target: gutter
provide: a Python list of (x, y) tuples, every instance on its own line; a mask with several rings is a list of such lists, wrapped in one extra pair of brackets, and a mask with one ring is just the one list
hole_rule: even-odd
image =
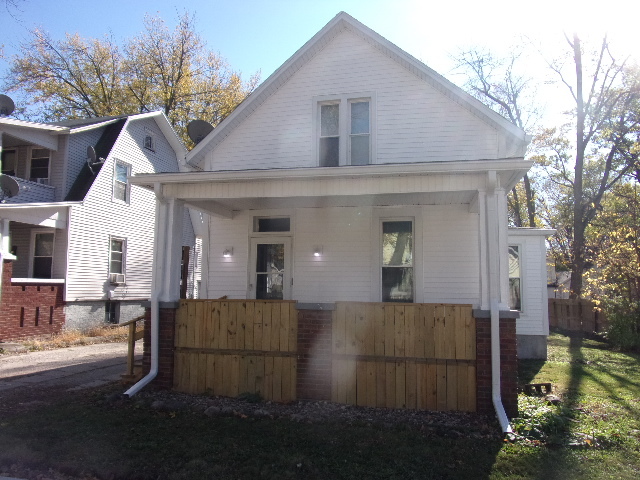
[(160, 184), (155, 184), (156, 204), (155, 214), (153, 267), (150, 304), (151, 314), (151, 363), (149, 373), (126, 391), (124, 395), (132, 397), (148, 384), (155, 379), (158, 373), (159, 365), (159, 279), (162, 274), (158, 262), (161, 248), (164, 252), (164, 242), (166, 235), (160, 235), (160, 205), (164, 198), (161, 193), (161, 188)]

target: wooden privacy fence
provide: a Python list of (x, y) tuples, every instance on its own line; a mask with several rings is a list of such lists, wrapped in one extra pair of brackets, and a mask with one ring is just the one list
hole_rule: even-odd
[(476, 328), (471, 305), (365, 303), (338, 302), (333, 316), (332, 335), (332, 401), (364, 406), (436, 410), (453, 410), (476, 411)]
[(285, 402), (296, 399), (297, 312), (293, 301), (236, 300), (182, 300), (177, 313), (175, 345), (174, 389), (189, 393), (209, 393), (213, 395), (236, 396), (242, 393), (260, 393), (264, 399)]
[(549, 323), (550, 327), (568, 331), (588, 333), (597, 333), (604, 332), (607, 327), (606, 319), (602, 312), (597, 310), (594, 302), (583, 299), (549, 299)]

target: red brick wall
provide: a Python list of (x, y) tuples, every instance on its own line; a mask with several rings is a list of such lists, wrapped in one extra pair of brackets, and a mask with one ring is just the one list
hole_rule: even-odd
[(47, 284), (47, 280), (43, 279), (38, 285), (28, 284), (11, 283), (13, 263), (9, 261), (4, 261), (2, 279), (2, 298), (0, 308), (0, 340), (16, 339), (60, 332), (65, 322), (63, 297), (64, 285), (60, 284)]
[[(509, 417), (517, 416), (517, 380), (516, 323), (516, 319), (500, 319), (500, 343), (501, 353), (500, 357), (501, 369), (501, 387), (502, 401), (506, 412)], [(477, 387), (477, 412), (489, 414), (494, 412), (491, 390), (492, 379), (491, 374), (491, 339), (490, 318), (476, 318), (476, 331), (477, 347), (476, 351), (477, 361), (476, 373)]]
[[(155, 387), (165, 389), (171, 389), (173, 385), (174, 365), (174, 350), (176, 309), (172, 308), (159, 308), (159, 363), (158, 374), (152, 383)], [(150, 370), (151, 362), (151, 319), (150, 308), (146, 308), (145, 311), (143, 344), (143, 371), (146, 375)]]
[(297, 395), (298, 399), (313, 400), (331, 400), (331, 372), (332, 368), (331, 355), (331, 343), (332, 311), (322, 310), (302, 310), (298, 311), (298, 340)]

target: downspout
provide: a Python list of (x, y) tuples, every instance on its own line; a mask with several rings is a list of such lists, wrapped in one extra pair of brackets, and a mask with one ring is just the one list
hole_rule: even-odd
[(160, 184), (154, 184), (154, 192), (156, 196), (156, 204), (155, 213), (153, 267), (150, 303), (151, 325), (151, 340), (150, 344), (151, 352), (151, 363), (149, 373), (126, 391), (124, 395), (132, 397), (152, 381), (154, 380), (158, 373), (159, 363), (159, 287), (160, 283), (157, 279), (161, 278), (162, 269), (158, 262), (160, 255), (160, 249), (164, 250), (164, 243), (167, 235), (161, 234), (160, 222), (161, 204), (165, 200), (161, 192), (161, 188)]
[(497, 184), (497, 175), (495, 171), (490, 171), (488, 177), (488, 185), (491, 195), (487, 197), (486, 215), (487, 219), (487, 238), (489, 258), (488, 264), (489, 270), (489, 299), (490, 303), (491, 337), (492, 395), (493, 405), (503, 433), (511, 433), (512, 430), (502, 402), (501, 393), (500, 343), (500, 334), (499, 301), (500, 297), (498, 235), (498, 200), (496, 192)]

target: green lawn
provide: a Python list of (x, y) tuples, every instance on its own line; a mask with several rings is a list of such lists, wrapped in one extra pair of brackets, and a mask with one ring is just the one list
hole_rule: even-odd
[(102, 401), (105, 392), (79, 396), (51, 407), (33, 409), (26, 415), (15, 415), (0, 420), (0, 473), (12, 464), (46, 472), (49, 468), (80, 478), (92, 476), (102, 479), (256, 479), (298, 478), (303, 479), (522, 478), (533, 479), (640, 478), (640, 357), (611, 351), (605, 343), (553, 335), (549, 338), (549, 362), (521, 362), (521, 382), (552, 382), (564, 401), (556, 407), (540, 399), (520, 397), (521, 417), (514, 421), (519, 433), (510, 441), (503, 441), (498, 436), (481, 438), (472, 431), (467, 435), (427, 432), (401, 426), (294, 423), (289, 420), (224, 417), (209, 418), (194, 411), (158, 412), (138, 403), (112, 404)]

